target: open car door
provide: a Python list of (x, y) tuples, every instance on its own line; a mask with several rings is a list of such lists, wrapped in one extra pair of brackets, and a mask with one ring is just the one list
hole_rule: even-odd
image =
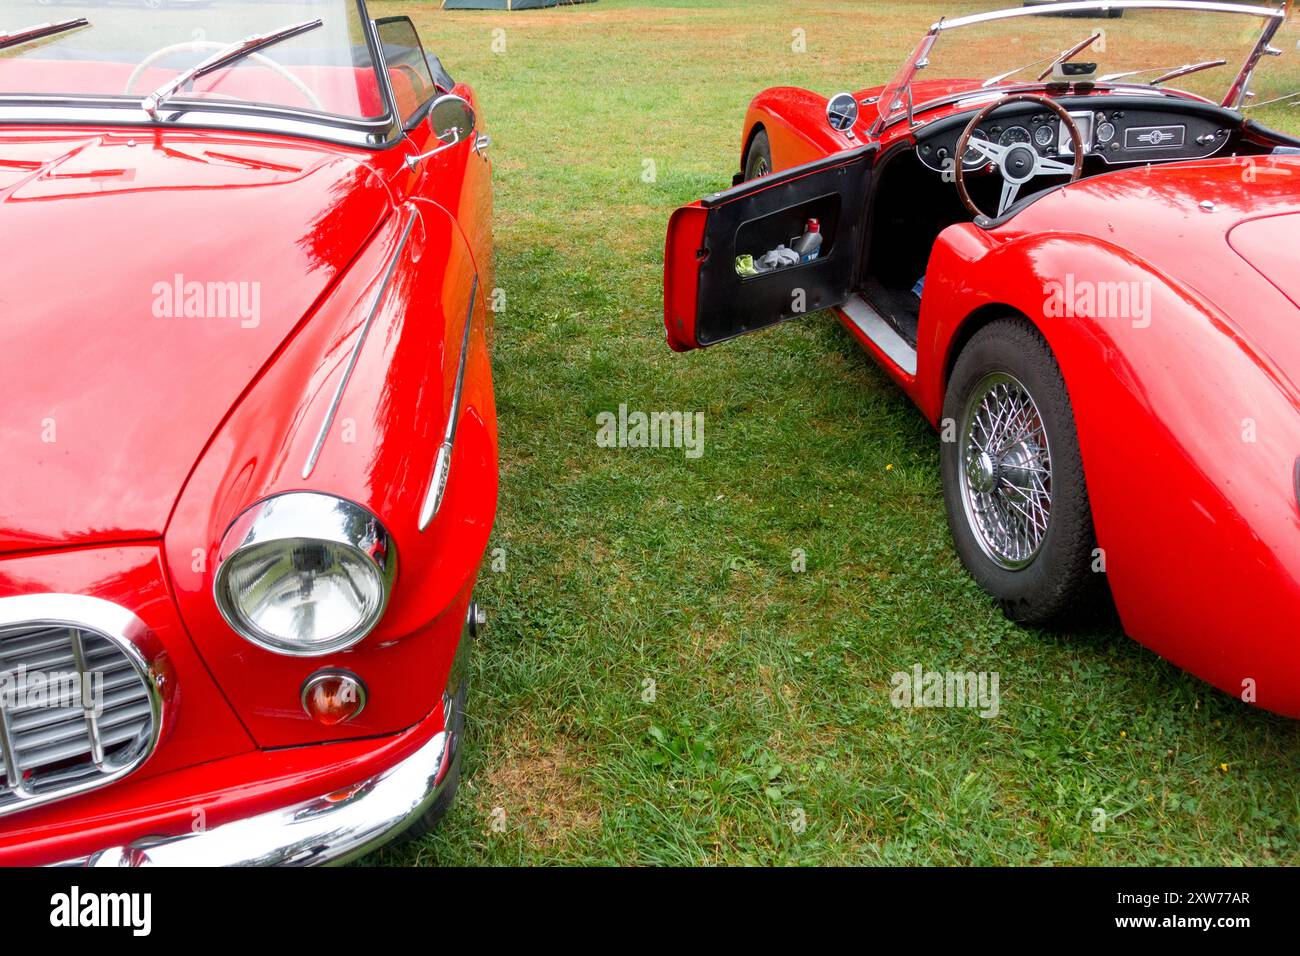
[[(669, 345), (678, 352), (707, 346), (799, 316), (845, 303), (856, 287), (861, 261), (870, 178), (877, 147), (873, 143), (745, 183), (676, 210), (670, 220), (665, 248), (664, 317)], [(815, 257), (791, 262), (791, 254), (767, 255), (781, 246), (792, 248), (813, 219), (820, 225), (821, 245)]]

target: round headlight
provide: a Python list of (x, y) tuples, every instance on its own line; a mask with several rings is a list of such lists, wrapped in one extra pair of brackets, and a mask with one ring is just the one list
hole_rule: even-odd
[(314, 493), (290, 493), (264, 500), (239, 516), (223, 538), (214, 588), (217, 606), (228, 624), (245, 639), (274, 652), (297, 656), (313, 656), (346, 649), (363, 639), (379, 622), (389, 598), (396, 569), (396, 555), (388, 534), (374, 514), (349, 501)]

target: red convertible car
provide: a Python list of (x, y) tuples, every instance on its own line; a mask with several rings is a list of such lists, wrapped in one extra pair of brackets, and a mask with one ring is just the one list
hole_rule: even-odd
[(429, 828), (450, 803), (457, 779), (470, 638), (480, 620), (472, 593), (497, 506), (497, 437), (489, 358), (492, 251), (489, 139), (476, 123), (472, 90), (452, 80), (404, 16), (374, 20), (359, 0), (308, 0), (141, 11), (132, 7), (7, 5), (0, 12), (0, 220), (6, 253), (0, 266), (0, 427), (8, 473), (0, 484), (0, 864), (307, 864), (349, 860), (407, 830)]
[(940, 431), (943, 495), (957, 552), (972, 575), (1016, 620), (1056, 620), (1107, 583), (1126, 629), (1136, 640), (1227, 692), (1282, 714), (1300, 717), (1300, 142), (1260, 124), (1256, 109), (1273, 101), (1292, 106), (1300, 84), (1284, 9), (1171, 0), (1112, 0), (1029, 6), (938, 21), (887, 85), (826, 99), (804, 89), (771, 88), (752, 100), (743, 128), (741, 169), (732, 187), (674, 212), (666, 240), (664, 317), (669, 345), (678, 351), (703, 347), (827, 307)]

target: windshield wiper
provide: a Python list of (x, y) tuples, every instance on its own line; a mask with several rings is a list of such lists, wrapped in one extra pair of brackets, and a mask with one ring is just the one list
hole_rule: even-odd
[(158, 121), (158, 110), (185, 85), (208, 74), (224, 68), (260, 50), (323, 26), (323, 20), (316, 19), (306, 21), (265, 34), (250, 36), (234, 43), (176, 77), (145, 97), (140, 104), (153, 120)]
[(1102, 32), (1098, 32), (1053, 57), (1043, 58), (989, 78), (980, 83), (983, 89), (997, 84), (1022, 71), (1046, 62), (1049, 67), (1038, 76), (1039, 82), (1047, 77), (1058, 64), (1068, 61), (1092, 45), (1102, 36)]
[(1151, 81), (1150, 85), (1157, 85), (1172, 79), (1200, 71), (1224, 65), (1228, 62), (1224, 59), (1217, 59), (1193, 64), (1188, 64), (1174, 69), (1164, 68), (1149, 68), (1110, 74), (1100, 77), (1097, 82), (1113, 82), (1117, 80), (1150, 72), (1161, 72), (1161, 75)]
[(20, 30), (7, 33), (0, 33), (0, 49), (4, 49), (58, 34), (90, 24), (86, 18), (82, 17), (56, 22), (48, 22)]
[(1188, 64), (1168, 72), (1151, 81), (1151, 85), (1157, 85), (1176, 78), (1209, 69), (1225, 65), (1227, 59), (1216, 59), (1193, 64)]

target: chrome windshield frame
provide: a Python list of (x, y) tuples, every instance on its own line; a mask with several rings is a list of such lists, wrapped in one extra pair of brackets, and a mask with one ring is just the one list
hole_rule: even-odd
[(0, 124), (59, 126), (78, 126), (82, 125), (171, 130), (217, 129), (309, 139), (372, 150), (389, 148), (404, 136), (374, 23), (365, 0), (352, 0), (360, 19), (371, 68), (375, 73), (383, 112), (375, 117), (352, 117), (293, 106), (285, 106), (247, 101), (176, 97), (167, 102), (165, 118), (153, 119), (142, 107), (139, 95), (0, 93)]
[[(1262, 21), (1261, 33), (1219, 106), (1228, 109), (1240, 109), (1247, 97), (1250, 79), (1259, 62), (1270, 48), (1269, 44), (1287, 17), (1289, 5), (1277, 8), (1224, 2), (1220, 0), (1071, 0), (1050, 5), (1010, 8), (936, 21), (924, 36), (907, 62), (912, 64), (887, 83), (884, 92), (894, 88), (893, 104), (883, 104), (879, 115), (871, 127), (870, 135), (874, 136), (901, 118), (895, 108), (906, 107), (909, 126), (914, 125), (914, 112), (918, 107), (937, 105), (939, 100), (914, 104), (911, 89), (917, 72), (928, 65), (930, 51), (942, 33), (963, 27), (1028, 17), (1120, 10), (1172, 10), (1252, 16)], [(944, 97), (942, 101), (949, 101), (953, 97)]]

